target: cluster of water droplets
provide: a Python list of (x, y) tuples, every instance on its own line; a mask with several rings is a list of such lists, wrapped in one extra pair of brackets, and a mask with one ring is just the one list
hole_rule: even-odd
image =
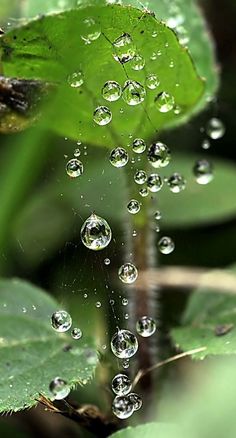
[(115, 397), (112, 404), (112, 410), (115, 416), (120, 419), (126, 419), (130, 417), (135, 411), (139, 410), (142, 406), (142, 399), (138, 394), (130, 392), (132, 388), (132, 384), (128, 376), (124, 374), (118, 374), (113, 378), (111, 386), (112, 390), (116, 396)]

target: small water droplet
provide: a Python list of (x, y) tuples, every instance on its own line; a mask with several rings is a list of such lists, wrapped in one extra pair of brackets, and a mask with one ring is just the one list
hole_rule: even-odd
[(151, 145), (148, 150), (148, 159), (150, 163), (154, 168), (165, 167), (169, 164), (171, 157), (170, 151), (168, 147), (163, 143), (159, 142), (156, 142)]
[(138, 154), (140, 154), (144, 152), (146, 148), (146, 144), (144, 140), (140, 138), (136, 138), (133, 142), (132, 144), (132, 148), (133, 152), (134, 152)]
[(152, 37), (155, 38), (158, 36), (158, 32), (157, 31), (153, 31), (152, 33)]
[(208, 135), (210, 138), (215, 140), (223, 137), (225, 133), (225, 127), (223, 123), (220, 119), (216, 118), (211, 118), (213, 119), (210, 119), (207, 125), (206, 131)]
[(28, 312), (27, 311), (27, 310), (24, 306), (22, 309), (23, 314), (24, 313)]
[(109, 157), (110, 162), (113, 166), (118, 168), (122, 167), (126, 165), (129, 159), (128, 155), (125, 149), (121, 148), (122, 147), (118, 147), (114, 149), (113, 149), (110, 154), (110, 159)]
[(88, 248), (95, 251), (103, 249), (108, 246), (111, 240), (112, 236), (112, 232), (110, 227), (106, 220), (94, 214), (92, 214), (84, 223), (81, 229), (81, 239), (84, 245)]
[(136, 337), (133, 333), (128, 330), (118, 330), (113, 336), (111, 340), (111, 349), (114, 355), (119, 358), (122, 359), (128, 359), (133, 356), (137, 352), (138, 348), (138, 342)]
[(133, 58), (131, 62), (131, 66), (133, 70), (138, 71), (142, 70), (144, 68), (145, 64), (145, 60), (140, 54), (136, 54)]
[(123, 306), (127, 306), (128, 304), (128, 299), (127, 298), (123, 298), (122, 300), (122, 304)]
[(146, 85), (150, 90), (154, 90), (155, 89), (159, 86), (160, 82), (158, 78), (155, 74), (149, 74), (146, 78)]
[(74, 151), (74, 157), (77, 158), (80, 156), (81, 152), (79, 148), (76, 148)]
[(163, 185), (163, 181), (159, 174), (152, 174), (148, 177), (147, 182), (147, 186), (150, 191), (154, 193), (160, 191)]
[(170, 111), (174, 108), (175, 102), (174, 97), (170, 94), (166, 92), (160, 92), (155, 99), (156, 105), (158, 110), (162, 113), (166, 113)]
[(102, 305), (100, 301), (97, 301), (96, 303), (96, 307), (98, 308), (102, 307), (100, 306)]
[(66, 166), (66, 171), (68, 176), (72, 178), (75, 178), (80, 176), (83, 174), (84, 168), (82, 162), (75, 158), (69, 160)]
[(105, 258), (104, 260), (104, 264), (107, 266), (110, 265), (110, 259), (109, 258)]
[(138, 82), (136, 81), (129, 80), (125, 82), (122, 92), (122, 97), (125, 102), (129, 105), (131, 106), (135, 106), (140, 104), (144, 101), (146, 94), (145, 88)]
[(77, 71), (79, 72), (75, 72), (70, 75), (69, 75), (67, 80), (69, 84), (72, 88), (77, 88), (83, 85), (84, 81), (83, 75), (82, 71)]
[(95, 123), (101, 126), (105, 126), (105, 125), (109, 124), (112, 119), (112, 114), (109, 108), (105, 106), (100, 106), (96, 108), (93, 115), (93, 119)]
[(141, 188), (139, 192), (140, 196), (145, 197), (147, 197), (149, 194), (149, 192), (147, 188), (146, 187), (142, 187), (144, 188)]
[(104, 86), (102, 90), (102, 95), (105, 100), (110, 101), (116, 101), (121, 97), (122, 89), (121, 91), (121, 86), (115, 81), (107, 81)]
[(140, 210), (140, 204), (137, 200), (133, 199), (131, 200), (130, 200), (127, 206), (127, 210), (128, 208), (129, 213), (133, 214), (137, 214)]
[(165, 236), (161, 238), (158, 243), (158, 246), (161, 253), (166, 255), (172, 253), (174, 251), (175, 247), (175, 245), (173, 241), (170, 237)]
[(59, 310), (55, 312), (54, 312), (51, 317), (51, 324), (54, 329), (58, 332), (64, 332), (68, 331), (71, 327), (72, 323), (72, 319), (70, 315), (67, 311), (63, 310)]
[(138, 184), (144, 184), (147, 180), (147, 176), (146, 172), (142, 170), (138, 170), (138, 172), (137, 170), (134, 176), (134, 181)]
[(81, 329), (77, 328), (73, 328), (71, 332), (71, 335), (73, 339), (77, 340), (81, 339), (82, 335), (82, 333)]
[(201, 145), (204, 150), (208, 150), (209, 149), (211, 145), (209, 140), (208, 139), (204, 139), (202, 142), (202, 145)]
[(131, 400), (126, 396), (117, 396), (113, 401), (112, 405), (112, 409), (113, 413), (117, 418), (122, 419), (126, 419), (130, 417), (133, 414), (134, 410), (134, 406)]
[(157, 53), (155, 52), (154, 51), (150, 57), (150, 60), (155, 61), (157, 58)]
[(111, 386), (112, 390), (116, 395), (123, 396), (127, 395), (130, 391), (132, 387), (131, 381), (130, 380), (127, 375), (123, 374), (118, 374), (113, 378)]
[(160, 211), (158, 210), (157, 210), (154, 215), (154, 217), (156, 220), (160, 220), (162, 217), (162, 215)]
[(213, 168), (211, 163), (207, 160), (202, 159), (202, 160), (197, 161), (194, 166), (193, 171), (197, 183), (203, 185), (205, 185), (212, 181), (214, 176), (213, 173)]
[(101, 28), (100, 23), (93, 18), (92, 17), (88, 17), (84, 19), (83, 24), (84, 26), (83, 31), (83, 35), (81, 35), (81, 37), (86, 44), (91, 44), (91, 42), (96, 40), (100, 37), (101, 33)]
[(174, 108), (173, 112), (175, 113), (173, 114), (179, 115), (180, 114), (182, 110), (180, 106), (179, 105), (175, 105)]
[(182, 175), (176, 172), (175, 171), (169, 178), (167, 183), (169, 187), (171, 192), (175, 193), (179, 193), (185, 189), (186, 185), (186, 181)]
[(142, 400), (141, 398), (138, 394), (134, 393), (130, 393), (128, 396), (129, 399), (133, 405), (134, 409), (134, 411), (140, 410), (142, 406), (143, 402), (142, 404)]
[(61, 400), (65, 398), (69, 395), (70, 391), (70, 387), (65, 380), (61, 379), (60, 377), (56, 377), (50, 382), (49, 389), (50, 391), (53, 395), (54, 399), (59, 400)]
[(119, 268), (118, 273), (119, 278), (123, 283), (130, 284), (135, 282), (138, 276), (138, 271), (136, 267), (131, 263), (125, 263)]
[(150, 317), (146, 316), (143, 316), (137, 321), (136, 325), (136, 329), (138, 334), (143, 337), (148, 337), (154, 334), (156, 330), (156, 323), (154, 319)]
[(126, 63), (130, 61), (134, 58), (136, 50), (131, 37), (128, 33), (124, 33), (113, 42), (113, 47), (114, 45), (115, 52), (113, 55), (114, 59), (122, 64)]

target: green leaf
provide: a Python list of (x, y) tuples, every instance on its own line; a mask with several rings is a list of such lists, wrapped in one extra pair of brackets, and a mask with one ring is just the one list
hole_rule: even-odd
[(165, 424), (159, 423), (161, 424), (155, 423), (147, 423), (147, 424), (135, 427), (129, 427), (118, 432), (110, 436), (113, 438), (154, 438), (158, 437), (161, 438), (169, 432), (172, 432), (175, 428), (171, 425)]
[[(232, 218), (236, 216), (236, 199), (233, 190), (228, 190), (229, 187), (235, 187), (236, 183), (236, 167), (232, 163), (214, 158), (213, 163), (213, 167), (214, 177), (213, 181), (206, 185), (200, 185), (196, 182), (192, 170), (195, 163), (202, 156), (177, 154), (173, 153), (173, 157), (172, 162), (165, 171), (165, 175), (169, 176), (174, 172), (179, 172), (186, 178), (187, 182), (186, 189), (178, 194), (174, 194), (165, 186), (159, 196), (160, 206), (163, 213), (164, 224), (169, 227), (177, 227), (196, 226), (211, 223), (218, 223), (226, 219)], [(203, 157), (207, 160), (207, 155)]]
[(0, 385), (0, 412), (15, 411), (34, 405), (40, 393), (51, 399), (52, 396), (49, 391), (49, 384), (57, 375), (67, 381), (71, 387), (79, 383), (84, 384), (92, 378), (97, 362), (97, 354), (83, 341), (75, 341), (68, 335), (56, 333), (50, 325), (50, 315), (61, 306), (56, 301), (40, 289), (30, 284), (20, 280), (0, 280), (0, 325), (1, 329), (0, 348), (0, 368), (1, 372)]
[[(4, 74), (10, 77), (15, 76), (26, 79), (39, 79), (58, 83), (58, 92), (43, 122), (60, 134), (91, 143), (111, 147), (115, 145), (129, 142), (130, 133), (149, 139), (155, 134), (155, 129), (161, 129), (177, 121), (184, 120), (201, 99), (204, 89), (204, 84), (196, 72), (188, 52), (179, 43), (174, 32), (150, 14), (131, 7), (116, 5), (86, 7), (38, 18), (21, 27), (15, 28), (2, 37), (0, 41)], [(105, 81), (114, 80), (123, 85), (128, 78), (140, 82), (144, 87), (147, 74), (156, 74), (161, 82), (156, 90), (148, 90), (144, 103), (136, 106), (127, 105), (122, 99), (109, 103), (100, 95)], [(130, 34), (137, 51), (145, 58), (146, 64), (144, 70), (136, 71), (131, 68), (132, 62), (122, 65), (112, 58), (115, 50), (112, 43), (125, 32)], [(180, 106), (181, 111), (178, 115), (172, 110), (166, 113), (159, 112), (155, 99), (163, 91), (170, 93), (174, 97), (176, 105)], [(113, 119), (108, 126), (97, 126), (93, 120), (93, 112), (98, 105), (107, 105), (112, 111)], [(95, 18), (102, 35), (90, 44), (86, 44), (82, 38), (87, 32), (85, 21), (89, 17)], [(67, 82), (68, 75), (79, 70), (83, 72), (84, 84), (78, 89), (71, 88)], [(158, 35), (155, 39), (152, 35), (155, 31)], [(152, 60), (154, 52), (156, 59)]]

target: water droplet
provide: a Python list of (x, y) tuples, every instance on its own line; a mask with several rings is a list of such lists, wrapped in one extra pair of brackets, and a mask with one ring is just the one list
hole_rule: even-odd
[(113, 42), (113, 45), (115, 49), (115, 53), (113, 55), (114, 59), (122, 64), (132, 60), (134, 58), (136, 50), (131, 37), (128, 33), (124, 33)]
[(138, 184), (144, 184), (147, 180), (147, 176), (146, 172), (142, 170), (138, 170), (135, 174), (134, 177), (134, 181)]
[(171, 157), (170, 151), (168, 147), (163, 143), (159, 142), (156, 142), (151, 145), (148, 150), (148, 159), (151, 164), (154, 168), (165, 167), (169, 164)]
[(96, 108), (94, 112), (93, 119), (95, 123), (101, 126), (107, 125), (112, 119), (112, 114), (109, 108), (105, 106), (100, 106)]
[(130, 200), (127, 206), (127, 208), (129, 212), (129, 213), (133, 214), (137, 214), (140, 210), (140, 204), (137, 200), (133, 199), (131, 200)]
[(114, 355), (119, 358), (122, 359), (128, 359), (133, 356), (137, 352), (138, 348), (138, 342), (136, 337), (133, 333), (128, 330), (118, 330), (113, 336), (111, 340), (111, 349)]
[(117, 396), (113, 401), (112, 405), (112, 409), (113, 413), (117, 418), (122, 419), (126, 419), (130, 417), (133, 414), (134, 410), (134, 406), (127, 396)]
[(77, 158), (80, 156), (81, 152), (79, 148), (76, 148), (74, 151), (74, 157)]
[(128, 299), (124, 298), (122, 300), (122, 304), (123, 306), (127, 306), (128, 304)]
[(105, 258), (104, 260), (104, 264), (107, 266), (110, 265), (110, 259), (109, 258)]
[(28, 312), (27, 311), (27, 310), (24, 306), (22, 309), (23, 314), (24, 313)]
[(84, 168), (82, 162), (75, 158), (74, 158), (70, 160), (69, 160), (66, 166), (66, 169), (67, 175), (71, 177), (71, 178), (75, 178), (82, 175), (84, 170)]
[(73, 339), (77, 340), (81, 339), (82, 335), (82, 333), (81, 329), (77, 328), (73, 328), (71, 332), (71, 335)]
[(81, 239), (84, 245), (88, 248), (95, 251), (104, 249), (110, 243), (112, 236), (112, 232), (110, 227), (106, 220), (100, 217), (93, 213), (84, 223), (81, 229)]
[(139, 192), (140, 196), (145, 197), (147, 197), (149, 194), (149, 192), (147, 188), (146, 187), (142, 187), (144, 188), (141, 188)]
[(136, 325), (136, 329), (138, 334), (143, 337), (148, 337), (154, 334), (156, 330), (156, 324), (154, 319), (150, 317), (146, 316), (142, 316), (137, 322)]
[(113, 379), (111, 384), (112, 390), (116, 395), (123, 396), (127, 395), (130, 391), (132, 387), (131, 381), (130, 380), (127, 375), (123, 374), (117, 374)]
[(160, 82), (156, 75), (154, 74), (149, 74), (146, 78), (146, 85), (150, 90), (154, 90), (155, 89), (159, 86)]
[(104, 99), (108, 101), (117, 101), (121, 96), (122, 91), (120, 85), (115, 81), (107, 81), (104, 86), (102, 90), (102, 94)]
[(59, 377), (55, 377), (50, 383), (49, 388), (50, 391), (53, 395), (55, 400), (61, 400), (65, 398), (69, 395), (70, 391), (70, 386), (67, 384), (68, 383)]
[(153, 52), (150, 58), (150, 60), (155, 61), (157, 58), (157, 53)]
[(162, 215), (160, 211), (158, 210), (157, 210), (154, 215), (154, 217), (156, 220), (160, 220), (162, 217)]
[(157, 31), (153, 31), (152, 33), (152, 37), (155, 38), (158, 36), (158, 32)]
[(132, 147), (133, 152), (136, 152), (134, 153), (140, 154), (144, 152), (146, 148), (146, 144), (144, 140), (140, 138), (136, 138), (133, 142)]
[(138, 71), (142, 70), (144, 68), (145, 64), (145, 60), (140, 54), (136, 54), (133, 58), (131, 62), (131, 66), (133, 70)]
[(167, 183), (172, 193), (179, 193), (185, 189), (186, 185), (186, 181), (182, 175), (176, 172), (174, 174), (170, 176)]
[(174, 251), (175, 247), (175, 245), (173, 241), (170, 237), (165, 236), (161, 238), (158, 243), (158, 246), (161, 253), (166, 255), (172, 253)]
[(212, 164), (208, 161), (203, 159), (198, 161), (197, 161), (194, 166), (193, 170), (196, 180), (197, 183), (203, 185), (207, 184), (212, 181), (213, 177), (213, 171)]
[(162, 113), (166, 113), (170, 111), (174, 108), (175, 102), (174, 97), (170, 94), (166, 92), (160, 92), (155, 99), (156, 105), (158, 110)]
[(101, 302), (99, 301), (96, 302), (96, 307), (99, 308), (101, 307)]
[(122, 167), (126, 165), (129, 159), (128, 155), (125, 149), (121, 148), (122, 147), (118, 147), (114, 149), (113, 149), (110, 154), (110, 159), (109, 157), (110, 162), (113, 166), (118, 168)]
[(160, 191), (163, 185), (163, 183), (162, 178), (157, 174), (152, 174), (148, 177), (147, 182), (147, 186), (150, 191), (154, 193)]
[(204, 139), (202, 142), (202, 145), (201, 145), (204, 150), (208, 150), (209, 149), (211, 145), (209, 140), (208, 139)]
[(132, 236), (135, 237), (137, 236), (137, 231), (135, 230), (133, 230)]
[(67, 311), (63, 310), (59, 310), (55, 312), (54, 312), (51, 317), (51, 324), (54, 329), (58, 332), (64, 332), (68, 331), (71, 327), (72, 323), (72, 319), (70, 315)]
[(131, 263), (126, 263), (119, 268), (118, 273), (119, 278), (123, 283), (130, 284), (135, 282), (138, 276), (138, 271), (136, 267)]
[(129, 314), (127, 313), (124, 314), (124, 319), (128, 320), (129, 318)]
[(158, 224), (155, 228), (155, 232), (159, 233), (160, 231), (160, 227)]
[(83, 24), (84, 24), (83, 35), (81, 35), (81, 37), (84, 41), (87, 44), (91, 44), (91, 42), (96, 40), (100, 37), (101, 33), (101, 28), (100, 23), (95, 20), (95, 19), (91, 17), (87, 17), (89, 18), (84, 19)]
[(144, 101), (146, 94), (145, 88), (138, 82), (136, 81), (129, 80), (125, 82), (122, 92), (122, 97), (123, 99), (128, 105), (133, 106), (141, 104)]
[(210, 119), (207, 125), (206, 131), (208, 135), (211, 139), (218, 139), (224, 136), (225, 132), (225, 127), (223, 123), (220, 119), (216, 118), (211, 118), (213, 119)]
[(180, 106), (179, 105), (175, 105), (174, 108), (173, 112), (175, 113), (173, 114), (179, 115), (180, 114), (182, 110)]
[(77, 88), (83, 85), (84, 81), (83, 75), (82, 71), (77, 71), (79, 72), (75, 72), (70, 75), (69, 75), (67, 80), (69, 84), (72, 88)]
[(133, 405), (134, 409), (134, 411), (140, 410), (142, 406), (143, 402), (142, 404), (142, 400), (141, 398), (138, 394), (134, 393), (130, 393), (128, 396), (129, 399)]

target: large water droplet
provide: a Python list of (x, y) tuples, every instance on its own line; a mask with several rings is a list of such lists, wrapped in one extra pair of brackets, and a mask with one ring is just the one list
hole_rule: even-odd
[(197, 182), (198, 184), (205, 185), (212, 181), (213, 177), (213, 169), (212, 164), (207, 160), (203, 159), (198, 161), (197, 161), (194, 166), (193, 171), (194, 174)]
[(162, 113), (166, 113), (170, 111), (174, 108), (175, 104), (175, 102), (174, 97), (170, 94), (166, 92), (160, 92), (155, 99), (156, 105), (158, 110)]
[(82, 333), (81, 329), (77, 328), (73, 328), (71, 332), (71, 335), (73, 339), (77, 340), (81, 339), (82, 335)]
[(102, 90), (102, 94), (104, 99), (108, 101), (116, 101), (121, 97), (122, 89), (121, 91), (121, 86), (115, 81), (107, 81), (104, 86)]
[(124, 33), (113, 42), (113, 47), (114, 45), (115, 52), (113, 55), (115, 60), (123, 64), (127, 62), (132, 60), (134, 58), (136, 50), (131, 37), (128, 33)]
[(160, 142), (155, 142), (157, 143), (154, 143), (149, 147), (147, 156), (149, 161), (154, 168), (166, 167), (169, 163), (171, 158), (170, 150), (169, 149), (165, 144)]
[(141, 398), (138, 394), (134, 393), (130, 393), (128, 396), (129, 399), (133, 405), (134, 409), (134, 411), (140, 410), (142, 406), (143, 402), (142, 404), (142, 400)]
[(54, 329), (58, 332), (64, 332), (68, 331), (71, 327), (72, 323), (72, 319), (70, 315), (67, 311), (63, 310), (59, 310), (55, 312), (54, 312), (51, 317), (51, 324)]
[(134, 177), (134, 181), (138, 184), (144, 184), (147, 180), (147, 176), (146, 172), (142, 170), (138, 170), (135, 174)]
[(125, 149), (121, 148), (122, 147), (118, 147), (114, 149), (113, 149), (110, 154), (110, 158), (109, 159), (111, 164), (115, 167), (119, 168), (124, 166), (127, 164), (128, 160), (129, 159), (128, 154)]
[(127, 208), (129, 212), (129, 213), (133, 214), (137, 214), (140, 210), (140, 204), (137, 200), (133, 199), (131, 200), (130, 200), (127, 206)]
[(93, 115), (93, 119), (95, 122), (96, 123), (101, 126), (107, 125), (112, 119), (112, 114), (109, 108), (105, 106), (100, 106), (96, 108)]
[(54, 399), (59, 400), (61, 400), (65, 398), (69, 395), (70, 391), (70, 386), (67, 384), (68, 383), (59, 377), (55, 377), (50, 383), (49, 388), (50, 391), (53, 395)]
[(123, 283), (130, 284), (136, 281), (136, 280), (138, 276), (138, 271), (136, 267), (131, 263), (127, 263), (125, 264), (124, 264), (119, 268), (118, 273), (119, 278)]
[(69, 177), (70, 176), (71, 178), (75, 178), (82, 175), (84, 170), (84, 168), (82, 162), (75, 158), (74, 158), (70, 160), (69, 161), (66, 166), (66, 171)]
[(138, 348), (138, 342), (136, 337), (133, 333), (128, 330), (118, 330), (118, 332), (114, 334), (111, 340), (111, 349), (114, 355), (119, 358), (122, 359), (128, 359), (133, 356), (137, 352)]
[(221, 138), (225, 133), (225, 127), (223, 123), (220, 119), (216, 118), (211, 118), (213, 119), (210, 119), (207, 125), (207, 129), (206, 130), (209, 137), (215, 140)]
[(170, 237), (165, 236), (161, 238), (158, 243), (158, 246), (161, 253), (166, 255), (172, 253), (174, 251), (175, 247), (175, 245), (173, 241)]
[(176, 172), (174, 174), (170, 176), (167, 183), (172, 193), (178, 193), (185, 189), (186, 185), (186, 181), (182, 175)]
[(140, 54), (136, 54), (133, 58), (131, 62), (131, 66), (133, 70), (139, 71), (143, 69), (145, 65), (145, 60)]
[(156, 324), (154, 319), (150, 317), (146, 316), (142, 316), (137, 322), (136, 325), (136, 329), (138, 334), (143, 337), (148, 337), (154, 334), (156, 330)]
[(85, 42), (87, 44), (91, 44), (91, 42), (96, 40), (100, 37), (101, 33), (101, 28), (100, 23), (93, 18), (91, 17), (87, 17), (89, 18), (84, 19), (83, 24), (84, 24), (83, 35), (81, 35), (81, 37)]
[(68, 76), (68, 80), (67, 78), (69, 85), (73, 88), (77, 88), (81, 86), (84, 82), (83, 74), (82, 71), (77, 71), (79, 72), (75, 72)]
[(112, 390), (116, 395), (123, 396), (127, 395), (130, 391), (132, 387), (131, 381), (130, 380), (127, 375), (123, 374), (117, 374), (113, 379), (111, 384)]
[(92, 214), (84, 223), (81, 229), (81, 239), (84, 245), (88, 248), (95, 251), (104, 249), (110, 243), (112, 236), (112, 232), (110, 227), (106, 220), (94, 214)]
[(144, 140), (140, 138), (136, 138), (133, 142), (132, 146), (132, 150), (136, 153), (139, 154), (144, 152), (146, 148), (146, 144)]
[(144, 100), (146, 95), (146, 93), (145, 89), (139, 82), (131, 80), (129, 80), (125, 82), (122, 92), (122, 95), (123, 99), (128, 105), (133, 106), (141, 104)]
[(112, 409), (113, 413), (117, 418), (122, 419), (126, 419), (130, 417), (133, 414), (134, 410), (134, 406), (131, 400), (126, 396), (117, 396), (113, 401), (112, 405)]
[(152, 174), (148, 177), (147, 182), (147, 186), (150, 191), (154, 193), (160, 191), (163, 185), (163, 181), (159, 174)]
[(149, 74), (146, 78), (146, 85), (150, 90), (154, 90), (155, 89), (159, 86), (160, 82), (158, 78), (155, 74)]

